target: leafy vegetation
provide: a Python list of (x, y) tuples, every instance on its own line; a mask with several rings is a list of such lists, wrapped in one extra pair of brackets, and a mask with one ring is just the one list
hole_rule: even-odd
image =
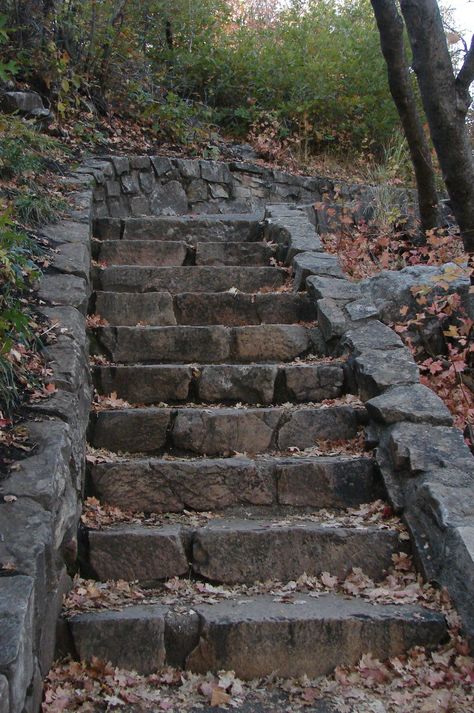
[(85, 1), (80, 4), (58, 0), (45, 12), (42, 3), (8, 2), (7, 24), (13, 29), (0, 57), (3, 62), (20, 57), (20, 78), (39, 90), (52, 103), (60, 123), (79, 111), (106, 113), (112, 106), (149, 121), (158, 138), (185, 142), (199, 134), (198, 127), (216, 124), (237, 135), (245, 136), (252, 127), (271, 116), (278, 124), (279, 138), (289, 138), (300, 157), (328, 147), (365, 151), (379, 150), (391, 135), (398, 121), (390, 98), (373, 15), (369, 0), (317, 0), (287, 2), (279, 12), (267, 10), (255, 18), (254, 3), (243, 4), (229, 0), (176, 0), (171, 4), (163, 0)]

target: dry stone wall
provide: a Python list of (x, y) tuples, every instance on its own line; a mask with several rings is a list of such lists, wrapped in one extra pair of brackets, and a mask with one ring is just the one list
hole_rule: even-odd
[(90, 223), (92, 200), (91, 175), (71, 175), (64, 179), (71, 189), (72, 210), (68, 218), (42, 231), (54, 250), (51, 267), (47, 269), (39, 284), (40, 312), (56, 325), (52, 331), (57, 337), (44, 351), (51, 373), (49, 380), (57, 389), (48, 399), (38, 401), (29, 408), (24, 428), (33, 447), (29, 456), (18, 462), (9, 476), (0, 482), (0, 658), (0, 713), (35, 713), (39, 710), (42, 694), (42, 680), (50, 668), (54, 655), (57, 619), (62, 605), (62, 598), (70, 583), (67, 567), (75, 562), (78, 525), (85, 472), (85, 433), (89, 416), (91, 390), (85, 318), (90, 292)]
[(370, 420), (367, 430), (369, 440), (376, 449), (376, 461), (392, 504), (402, 515), (411, 533), (415, 554), (425, 576), (447, 588), (460, 614), (472, 649), (474, 642), (474, 459), (459, 430), (453, 427), (451, 415), (441, 399), (428, 388), (420, 384), (418, 366), (398, 335), (380, 320), (380, 316), (387, 307), (387, 299), (376, 304), (367, 284), (348, 282), (342, 274), (337, 257), (325, 254), (314, 233), (312, 249), (310, 237), (312, 226), (305, 211), (293, 206), (268, 206), (266, 210), (266, 232), (268, 238), (280, 244), (295, 272), (295, 289), (306, 289), (317, 305), (318, 320), (327, 353), (348, 356), (346, 378), (365, 403)]
[(246, 162), (235, 162), (224, 163), (208, 160), (195, 160), (163, 157), (134, 156), (130, 157), (109, 157), (88, 162), (81, 170), (86, 172), (93, 169), (97, 184), (94, 193), (94, 214), (96, 218), (121, 218), (151, 215), (176, 215), (208, 213), (244, 213), (261, 210), (269, 203), (291, 203), (312, 204), (325, 196), (334, 197), (335, 193), (349, 202), (367, 191), (367, 187), (336, 183), (326, 178), (293, 175)]

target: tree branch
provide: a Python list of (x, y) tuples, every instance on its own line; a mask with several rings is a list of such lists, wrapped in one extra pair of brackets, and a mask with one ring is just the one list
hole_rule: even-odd
[(473, 34), (471, 41), (470, 47), (466, 55), (462, 66), (456, 78), (456, 86), (459, 91), (463, 92), (467, 92), (471, 83), (474, 81), (474, 36)]

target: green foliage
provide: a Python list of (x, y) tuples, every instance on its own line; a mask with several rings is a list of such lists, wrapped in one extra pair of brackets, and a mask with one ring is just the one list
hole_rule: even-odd
[(25, 380), (25, 366), (21, 351), (29, 349), (37, 340), (31, 325), (31, 315), (24, 298), (28, 293), (31, 286), (38, 278), (40, 273), (34, 260), (40, 252), (36, 242), (25, 233), (16, 228), (9, 211), (4, 211), (0, 216), (0, 409), (8, 415), (20, 399), (19, 386)]
[(55, 195), (52, 195), (43, 190), (38, 190), (38, 185), (32, 181), (27, 184), (16, 196), (13, 201), (14, 208), (20, 222), (29, 226), (39, 226), (44, 224), (57, 222), (60, 216), (61, 212), (67, 208), (67, 202), (63, 199)]
[[(7, 82), (10, 78), (16, 74), (18, 70), (18, 66), (16, 61), (12, 59), (8, 61), (0, 61), (0, 81)], [(0, 14), (0, 45), (7, 44), (9, 31), (7, 25), (8, 17), (4, 14)]]
[(62, 154), (64, 150), (57, 141), (37, 131), (33, 122), (19, 119), (14, 117), (0, 118), (0, 179), (7, 179), (19, 176), (27, 177), (32, 174), (40, 171), (54, 158), (58, 159)]
[[(277, 18), (263, 18), (249, 10), (245, 16), (235, 11), (238, 4), (230, 0), (129, 0), (125, 2), (88, 0), (78, 3), (57, 0), (45, 18), (30, 0), (14, 3), (22, 9), (24, 28), (15, 32), (16, 56), (23, 57), (22, 71), (47, 86), (60, 121), (77, 109), (111, 102), (134, 115), (138, 112), (153, 125), (159, 138), (183, 142), (195, 141), (200, 126), (215, 122), (241, 137), (270, 112), (277, 120), (282, 134), (293, 142), (293, 149), (304, 157), (329, 146), (341, 151), (375, 152), (385, 144), (399, 123), (388, 90), (384, 62), (369, 0), (293, 0), (284, 4)], [(202, 111), (202, 105), (209, 107), (211, 114)], [(37, 30), (47, 24), (45, 33)], [(13, 11), (8, 22), (15, 21)]]

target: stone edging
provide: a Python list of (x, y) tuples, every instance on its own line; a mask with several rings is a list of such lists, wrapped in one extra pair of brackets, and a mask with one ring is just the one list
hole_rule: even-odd
[(8, 477), (0, 482), (0, 651), (0, 713), (35, 713), (40, 709), (44, 679), (54, 658), (56, 624), (62, 605), (63, 594), (71, 585), (66, 566), (75, 562), (77, 547), (76, 541), (85, 473), (85, 435), (90, 410), (91, 388), (85, 318), (90, 292), (90, 252), (92, 189), (91, 176), (72, 173), (62, 179), (71, 190), (72, 207), (68, 218), (41, 231), (54, 250), (54, 259), (39, 283), (40, 312), (58, 326), (54, 331), (58, 338), (43, 351), (52, 373), (48, 380), (57, 387), (50, 397), (31, 406), (24, 427), (34, 448), (30, 456), (20, 461)]
[(378, 319), (378, 310), (358, 285), (345, 279), (337, 257), (324, 252), (319, 238), (306, 211), (293, 206), (273, 205), (266, 208), (266, 237), (288, 249), (288, 263), (294, 267), (296, 290), (305, 288), (316, 303), (322, 343), (327, 354), (348, 355), (346, 376), (351, 390), (358, 394), (365, 403), (369, 417), (368, 438), (376, 448), (376, 459), (392, 505), (401, 514), (411, 533), (415, 556), (425, 576), (447, 588), (460, 614), (465, 632), (472, 650), (474, 642), (474, 459), (458, 429), (452, 427), (452, 417), (440, 397), (420, 383), (418, 369), (409, 350), (394, 331)]

